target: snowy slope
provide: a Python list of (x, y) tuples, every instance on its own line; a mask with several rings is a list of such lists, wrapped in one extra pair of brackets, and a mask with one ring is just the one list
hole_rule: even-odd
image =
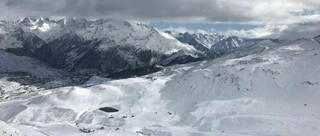
[(32, 130), (31, 131), (29, 127), (29, 131), (28, 128), (24, 129), (19, 129), (21, 128), (14, 126), (16, 125), (10, 125), (2, 121), (0, 121), (0, 132), (1, 136), (30, 136), (28, 135), (37, 136), (43, 136), (43, 134), (39, 132)]
[[(87, 85), (61, 88), (51, 90), (47, 93), (23, 100), (17, 100), (4, 103), (0, 103), (0, 120), (7, 122), (9, 125), (13, 124), (21, 131), (30, 130), (47, 136), (74, 135), (99, 135), (126, 136), (130, 135), (147, 136), (210, 136), (214, 135), (225, 136), (272, 136), (276, 135), (287, 136), (317, 136), (320, 132), (320, 108), (319, 92), (320, 86), (320, 62), (320, 44), (312, 39), (302, 39), (278, 46), (262, 45), (246, 51), (239, 51), (215, 60), (199, 62), (169, 67), (160, 72), (142, 77), (117, 80), (101, 79), (94, 77)], [(97, 110), (102, 107), (114, 107), (120, 112), (108, 113)]]
[(3, 136), (23, 136), (23, 134), (17, 129), (9, 125), (4, 122), (0, 121), (0, 134)]
[[(319, 84), (320, 78), (319, 63), (315, 63), (319, 58), (320, 45), (312, 40), (301, 40), (278, 48), (266, 50), (260, 54), (254, 54), (244, 57), (233, 59), (233, 55), (229, 56), (231, 59), (222, 58), (211, 62), (205, 62), (187, 72), (175, 77), (170, 84), (170, 81), (163, 90), (167, 100), (172, 102), (168, 105), (173, 105), (170, 109), (176, 111), (179, 116), (184, 119), (178, 123), (190, 125), (200, 130), (207, 132), (214, 132), (229, 135), (282, 135), (286, 136), (297, 135), (304, 135), (315, 136), (319, 134), (319, 130), (316, 126), (320, 124), (319, 115), (320, 111), (317, 107), (320, 105), (319, 96)], [(176, 89), (181, 85), (184, 89)]]

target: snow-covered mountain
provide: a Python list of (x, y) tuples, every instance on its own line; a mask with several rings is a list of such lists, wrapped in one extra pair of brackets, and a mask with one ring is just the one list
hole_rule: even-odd
[(231, 36), (227, 38), (220, 41), (213, 45), (210, 49), (213, 53), (214, 52), (221, 54), (224, 54), (232, 52), (236, 50), (249, 48), (249, 47), (262, 44), (265, 45), (274, 45), (279, 43), (280, 42), (276, 39), (254, 39), (242, 38), (234, 36)]
[(320, 108), (320, 95), (319, 91), (320, 87), (320, 45), (317, 38), (312, 39), (302, 39), (276, 45), (268, 44), (262, 44), (250, 47), (246, 50), (238, 50), (217, 59), (167, 67), (159, 72), (141, 77), (117, 80), (113, 80), (97, 77), (92, 78), (82, 86), (75, 86), (65, 87), (48, 90), (44, 93), (27, 99), (15, 100), (0, 103), (0, 119), (6, 123), (0, 122), (0, 130), (15, 136), (21, 134), (33, 136), (57, 136), (64, 135), (68, 136), (75, 135), (79, 136), (98, 135), (126, 136), (130, 135), (145, 136), (211, 136), (215, 135), (224, 136), (272, 136), (276, 135), (285, 136), (318, 136), (320, 132)]
[(33, 57), (47, 63), (53, 67), (71, 70), (80, 70), (85, 69), (102, 71), (107, 73), (159, 64), (163, 64), (162, 61), (174, 60), (181, 60), (181, 55), (176, 59), (171, 59), (175, 54), (183, 52), (184, 56), (189, 56), (192, 58), (197, 58), (198, 51), (188, 44), (184, 44), (167, 34), (157, 30), (142, 23), (124, 21), (113, 19), (94, 19), (58, 18), (38, 18), (28, 17), (17, 21), (1, 21), (0, 26), (0, 49), (19, 55), (24, 55)]
[(191, 45), (198, 50), (203, 52), (208, 53), (210, 52), (210, 48), (217, 43), (226, 38), (225, 36), (217, 34), (199, 33), (188, 33), (190, 32), (181, 33), (173, 31), (167, 31), (165, 32), (171, 35), (181, 42), (184, 43), (190, 44)]
[[(320, 132), (320, 92), (320, 36), (310, 39), (298, 39), (282, 43), (274, 39), (249, 39), (232, 36), (222, 36), (217, 34), (189, 33), (181, 33), (163, 32), (142, 23), (110, 19), (40, 18), (29, 17), (16, 21), (0, 21), (0, 135), (9, 136), (87, 136), (91, 135), (134, 136), (288, 136), (318, 136)], [(205, 54), (207, 58), (215, 57), (215, 59), (200, 61)], [(107, 79), (103, 72), (108, 73)], [(188, 64), (175, 65), (182, 63)]]
[(242, 49), (248, 48), (255, 45), (264, 44), (278, 44), (280, 40), (274, 39), (258, 39), (242, 38), (235, 36), (227, 36), (222, 34), (214, 33), (188, 33), (190, 32), (181, 33), (173, 31), (167, 31), (165, 32), (171, 35), (181, 42), (189, 44), (193, 46), (198, 50), (203, 52), (210, 57), (216, 58), (215, 57), (230, 53), (237, 50)]

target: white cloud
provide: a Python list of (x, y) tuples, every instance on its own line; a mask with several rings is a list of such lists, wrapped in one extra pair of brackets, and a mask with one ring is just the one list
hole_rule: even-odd
[(187, 27), (169, 27), (161, 30), (164, 31), (169, 31), (179, 33), (187, 33), (185, 32), (192, 33), (209, 33), (209, 32), (208, 30), (198, 29), (195, 30), (186, 28)]
[[(209, 23), (252, 24), (262, 26), (258, 28), (250, 30), (227, 31), (228, 34), (233, 34), (245, 37), (280, 37), (285, 38), (292, 37), (311, 36), (319, 32), (320, 12), (320, 0), (0, 0), (0, 17), (25, 16), (66, 16), (89, 17), (107, 17), (122, 18), (131, 20), (152, 21), (159, 21)], [(189, 30), (185, 28), (176, 28), (176, 30), (193, 32), (197, 30)], [(300, 32), (303, 35), (295, 35)], [(201, 30), (199, 31), (206, 32)]]
[(281, 34), (284, 30), (288, 29), (288, 25), (267, 25), (256, 28), (247, 30), (229, 30), (223, 33), (226, 35), (233, 35), (245, 38), (279, 38)]
[(312, 38), (318, 35), (320, 35), (320, 20), (319, 22), (315, 21), (316, 22), (298, 23), (294, 24), (278, 25), (265, 25), (254, 29), (246, 30), (230, 30), (223, 33), (226, 35), (233, 35), (246, 38), (276, 38), (286, 40), (292, 40), (300, 38)]
[(289, 25), (288, 29), (286, 29), (280, 33), (279, 37), (282, 39), (290, 39), (307, 38), (312, 38), (318, 35), (320, 35), (320, 22), (311, 22), (307, 23), (302, 23)]
[(161, 30), (163, 31), (170, 31), (178, 33), (183, 33), (190, 32), (188, 33), (193, 33), (196, 31), (187, 28), (185, 27), (171, 27), (167, 28)]
[(42, 16), (92, 16), (115, 17), (138, 20), (154, 20), (184, 22), (217, 22), (263, 24), (289, 24), (312, 21), (320, 18), (319, 16), (319, 12), (299, 16), (291, 13), (298, 13), (306, 10), (313, 11), (319, 11), (320, 7), (320, 0), (0, 0), (0, 16), (27, 16), (31, 15)]

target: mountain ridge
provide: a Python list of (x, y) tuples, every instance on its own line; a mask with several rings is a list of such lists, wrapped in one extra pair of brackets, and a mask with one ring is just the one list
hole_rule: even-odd
[[(70, 18), (54, 19), (46, 18), (26, 17), (26, 18), (11, 22), (2, 21), (0, 28), (5, 34), (1, 34), (0, 43), (0, 48), (12, 53), (22, 56), (29, 56), (42, 61), (55, 68), (77, 71), (89, 69), (109, 73), (155, 65), (160, 65), (165, 64), (161, 61), (167, 61), (173, 56), (178, 57), (170, 60), (175, 62), (165, 63), (170, 64), (188, 63), (188, 58), (199, 58), (200, 53), (190, 45), (184, 44), (169, 35), (155, 29), (144, 24), (112, 19), (97, 19), (93, 20), (87, 19)], [(10, 43), (5, 41), (16, 41), (16, 46), (9, 47)], [(184, 55), (172, 55), (177, 53), (181, 54), (182, 51)], [(184, 56), (191, 56), (189, 57), (182, 57)]]
[(192, 33), (188, 32), (181, 33), (173, 31), (166, 31), (166, 33), (170, 34), (174, 37), (178, 39), (180, 42), (189, 44), (194, 46), (198, 50), (203, 52), (208, 56), (212, 58), (215, 58), (225, 54), (228, 54), (232, 52), (243, 48), (247, 48), (260, 44), (277, 44), (281, 43), (279, 39), (265, 38), (242, 38), (237, 36), (233, 36), (233, 35), (229, 36), (217, 33), (200, 33), (196, 32)]

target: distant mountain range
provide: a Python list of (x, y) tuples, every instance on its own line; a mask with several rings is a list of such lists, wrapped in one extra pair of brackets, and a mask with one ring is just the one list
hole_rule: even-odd
[(166, 31), (166, 33), (170, 34), (178, 40), (183, 43), (185, 43), (191, 45), (198, 50), (206, 54), (207, 56), (212, 57), (216, 57), (220, 56), (224, 54), (227, 54), (237, 50), (250, 47), (255, 45), (266, 44), (277, 44), (281, 42), (277, 39), (259, 38), (261, 39), (253, 38), (243, 38), (235, 36), (228, 36), (215, 33), (191, 33), (187, 32), (183, 33), (179, 33), (172, 31)]
[[(129, 77), (135, 75), (129, 75), (125, 76), (120, 72), (129, 73), (135, 73), (134, 70), (155, 72), (160, 68), (156, 65), (167, 66), (177, 64), (182, 64), (207, 59), (211, 59), (239, 50), (262, 44), (276, 44), (280, 42), (275, 39), (254, 39), (242, 38), (234, 36), (227, 36), (218, 34), (190, 33), (179, 33), (172, 31), (163, 32), (145, 24), (137, 22), (132, 22), (115, 19), (96, 19), (62, 18), (49, 18), (27, 17), (19, 20), (11, 21), (4, 20), (0, 21), (0, 50), (19, 56), (23, 56), (30, 57), (47, 65), (53, 68), (68, 72), (87, 75), (97, 74), (110, 75), (113, 77)], [(150, 72), (144, 73), (139, 72), (139, 76)], [(114, 75), (117, 73), (122, 76)], [(140, 70), (145, 68), (149, 70)]]
[(0, 49), (21, 56), (28, 56), (44, 62), (53, 67), (70, 71), (81, 71), (85, 70), (102, 72), (107, 73), (118, 72), (124, 70), (130, 70), (142, 67), (157, 65), (166, 65), (184, 63), (195, 60), (201, 56), (201, 53), (188, 44), (184, 44), (167, 34), (157, 30), (144, 24), (113, 19), (99, 19), (95, 20), (68, 18), (55, 19), (45, 18), (36, 18), (29, 17), (15, 21), (0, 21)]

